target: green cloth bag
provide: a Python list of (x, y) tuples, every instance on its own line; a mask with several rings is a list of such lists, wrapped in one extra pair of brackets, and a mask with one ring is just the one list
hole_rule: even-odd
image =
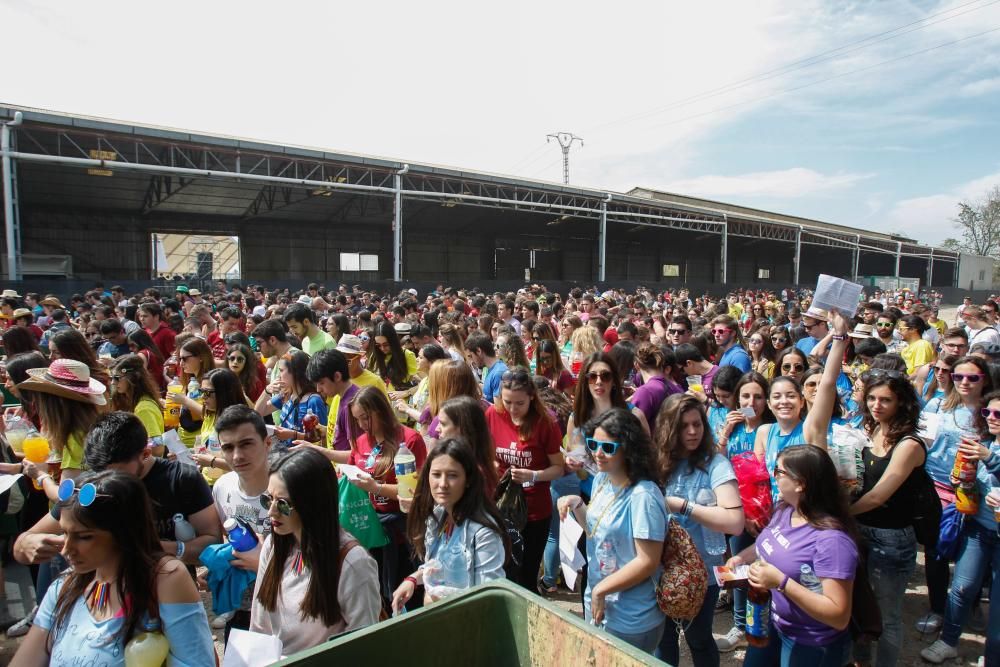
[(368, 549), (378, 548), (388, 544), (389, 540), (370, 500), (368, 493), (353, 485), (344, 475), (339, 481), (339, 511), (340, 525), (356, 539), (363, 546)]

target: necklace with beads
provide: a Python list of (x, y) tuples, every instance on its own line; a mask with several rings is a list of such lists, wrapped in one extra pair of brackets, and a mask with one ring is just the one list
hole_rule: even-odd
[(86, 597), (86, 603), (90, 611), (93, 616), (105, 616), (109, 610), (111, 601), (111, 584), (114, 582), (103, 582), (95, 580), (92, 584), (89, 592)]

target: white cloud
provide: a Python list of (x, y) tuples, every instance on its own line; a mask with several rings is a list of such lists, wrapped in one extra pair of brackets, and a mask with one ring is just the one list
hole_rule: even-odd
[(946, 238), (959, 236), (960, 232), (952, 221), (958, 211), (958, 202), (962, 200), (976, 200), (982, 197), (988, 189), (1000, 183), (1000, 171), (956, 186), (946, 192), (898, 201), (889, 211), (881, 223), (875, 225), (879, 231), (897, 230), (915, 239), (932, 244), (939, 244)]
[(965, 84), (960, 90), (961, 95), (967, 97), (972, 97), (984, 95), (1000, 91), (1000, 77), (982, 79)]
[(873, 176), (873, 174), (848, 173), (824, 174), (808, 168), (797, 167), (784, 170), (748, 173), (734, 176), (708, 175), (675, 181), (665, 187), (669, 191), (704, 197), (760, 197), (793, 198), (821, 195), (849, 188), (860, 181)]

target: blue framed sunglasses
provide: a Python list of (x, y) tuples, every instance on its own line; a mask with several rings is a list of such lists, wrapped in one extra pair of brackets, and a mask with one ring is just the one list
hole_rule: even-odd
[(59, 501), (64, 502), (68, 501), (73, 497), (74, 493), (79, 493), (78, 502), (83, 507), (88, 507), (99, 497), (111, 497), (107, 494), (99, 494), (95, 485), (91, 483), (87, 483), (78, 489), (76, 488), (74, 480), (70, 479), (65, 479), (60, 482), (58, 489), (58, 497)]
[(586, 438), (586, 444), (589, 451), (594, 455), (599, 449), (603, 450), (604, 454), (608, 456), (614, 456), (617, 452), (620, 446), (620, 443), (612, 441), (604, 441), (591, 438)]

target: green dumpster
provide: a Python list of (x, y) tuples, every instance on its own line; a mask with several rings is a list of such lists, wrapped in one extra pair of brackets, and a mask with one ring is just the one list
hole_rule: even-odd
[(505, 580), (479, 586), (419, 610), (336, 639), (278, 662), (281, 666), (310, 667), (333, 665), (405, 664), (413, 666), (454, 667), (566, 666), (581, 667), (628, 667), (666, 664), (587, 624), (580, 618)]

